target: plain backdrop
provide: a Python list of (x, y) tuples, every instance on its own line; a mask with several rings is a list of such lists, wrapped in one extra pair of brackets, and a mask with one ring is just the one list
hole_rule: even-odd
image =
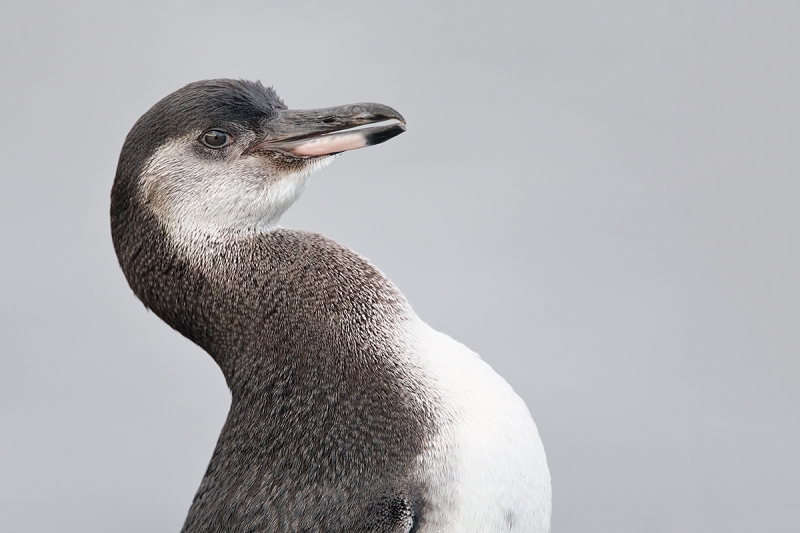
[(3, 0), (0, 12), (0, 532), (178, 532), (205, 469), (230, 402), (222, 374), (207, 355), (146, 311), (129, 290), (116, 262), (108, 230), (109, 193), (122, 140), (136, 119), (161, 97), (193, 80), (220, 77), (255, 79), (274, 86), (290, 107), (309, 108), (372, 100), (393, 106), (407, 117), (408, 132), (379, 147), (348, 153), (314, 177), (305, 195), (285, 216), (282, 225), (321, 232), (371, 259), (402, 289), (422, 318), (479, 352), (525, 398), (538, 424), (548, 455), (554, 490), (553, 532), (798, 532), (800, 524), (800, 1), (761, 1), (271, 2), (24, 2)]

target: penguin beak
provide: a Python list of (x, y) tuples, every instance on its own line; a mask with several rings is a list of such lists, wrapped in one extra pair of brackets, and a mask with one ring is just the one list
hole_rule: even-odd
[(313, 157), (329, 155), (382, 143), (406, 131), (404, 118), (395, 110), (385, 105), (373, 103), (359, 103), (328, 108), (307, 110), (283, 110), (265, 124), (268, 135), (247, 151), (280, 151), (299, 157)]

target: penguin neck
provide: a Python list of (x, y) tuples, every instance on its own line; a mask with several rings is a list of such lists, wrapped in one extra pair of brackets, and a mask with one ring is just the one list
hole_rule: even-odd
[(369, 379), (369, 373), (382, 372), (397, 362), (374, 360), (376, 354), (401, 353), (399, 332), (412, 312), (402, 294), (372, 265), (362, 257), (326, 238), (316, 234), (279, 228), (220, 238), (195, 239), (189, 247), (176, 243), (155, 216), (141, 210), (128, 226), (136, 227), (136, 231), (113, 231), (120, 262), (132, 288), (141, 301), (172, 327), (206, 350), (219, 365), (234, 396), (262, 393), (272, 385), (269, 376), (290, 374), (310, 386), (318, 379)]

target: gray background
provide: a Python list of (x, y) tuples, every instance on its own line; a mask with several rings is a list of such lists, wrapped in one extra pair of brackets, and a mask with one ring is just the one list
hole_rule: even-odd
[(481, 353), (524, 396), (538, 423), (552, 469), (554, 494), (553, 532), (800, 532), (800, 36), (800, 4), (796, 1), (552, 2), (218, 2), (135, 2), (2, 2), (0, 14), (0, 291), (0, 532), (178, 532), (207, 463), (230, 402), (223, 378), (209, 357), (151, 315), (135, 300), (117, 266), (109, 235), (108, 196), (121, 143), (135, 120), (161, 97), (190, 81), (214, 77), (244, 77), (273, 84), (291, 107), (317, 107), (362, 101), (392, 104), (408, 118), (408, 133), (384, 145), (348, 154), (314, 177), (308, 192), (283, 219), (284, 225), (322, 232), (370, 258), (404, 291), (421, 317)]

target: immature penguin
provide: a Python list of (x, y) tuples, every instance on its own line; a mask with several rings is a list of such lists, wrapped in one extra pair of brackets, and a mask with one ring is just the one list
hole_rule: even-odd
[(389, 533), (549, 532), (551, 508), (550, 477), (541, 440), (524, 402), (478, 355), (420, 320), (398, 289), (369, 261), (321, 235), (278, 227), (279, 216), (301, 195), (310, 174), (331, 161), (336, 153), (383, 142), (406, 130), (402, 116), (388, 106), (366, 103), (314, 110), (289, 110), (273, 90), (257, 82), (221, 79), (192, 83), (159, 101), (137, 121), (124, 142), (111, 195), (111, 231), (120, 265), (137, 298), (172, 327), (207, 351), (221, 368), (233, 397), (230, 412), (183, 528), (185, 533), (262, 532)]

